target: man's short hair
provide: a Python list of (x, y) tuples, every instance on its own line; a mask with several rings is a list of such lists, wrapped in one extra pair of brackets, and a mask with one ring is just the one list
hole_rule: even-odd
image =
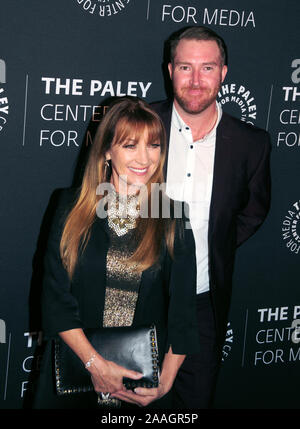
[(183, 39), (188, 40), (211, 40), (216, 42), (219, 48), (221, 57), (222, 65), (227, 65), (228, 61), (227, 47), (223, 39), (216, 33), (212, 30), (206, 27), (202, 26), (192, 26), (180, 30), (172, 34), (168, 40), (169, 50), (169, 62), (173, 63), (178, 43)]

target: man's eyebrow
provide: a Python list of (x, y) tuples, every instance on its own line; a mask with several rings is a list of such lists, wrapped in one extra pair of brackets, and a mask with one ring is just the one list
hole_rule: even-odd
[[(175, 65), (185, 64), (187, 65), (191, 65), (194, 64), (188, 61), (175, 61)], [(219, 63), (215, 61), (208, 61), (210, 62), (204, 62), (200, 64), (202, 65), (218, 65)]]

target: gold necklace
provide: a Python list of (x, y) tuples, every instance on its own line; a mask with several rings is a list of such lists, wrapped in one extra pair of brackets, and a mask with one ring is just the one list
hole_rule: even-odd
[(111, 229), (113, 229), (118, 236), (122, 236), (126, 234), (129, 229), (134, 229), (136, 226), (136, 221), (139, 216), (140, 212), (140, 205), (138, 199), (136, 195), (119, 195), (116, 191), (112, 190), (107, 196), (108, 204), (108, 208), (107, 212), (108, 218), (108, 224)]

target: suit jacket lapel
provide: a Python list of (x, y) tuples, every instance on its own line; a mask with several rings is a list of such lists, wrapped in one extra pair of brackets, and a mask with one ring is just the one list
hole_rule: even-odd
[(162, 103), (158, 112), (161, 119), (164, 125), (166, 133), (166, 146), (167, 144), (166, 153), (166, 157), (164, 165), (164, 174), (165, 180), (166, 182), (167, 174), (168, 159), (169, 145), (170, 134), (171, 126), (172, 110), (173, 102), (170, 100), (165, 101), (167, 102)]
[(221, 120), (217, 128), (216, 137), (215, 158), (214, 162), (213, 179), (212, 191), (210, 207), (209, 222), (208, 237), (209, 245), (211, 240), (216, 216), (221, 205), (223, 206), (222, 199), (222, 195), (224, 195), (225, 187), (229, 185), (226, 180), (228, 169), (228, 161), (231, 157), (228, 157), (228, 151), (229, 149), (228, 144), (229, 140), (229, 136), (227, 132), (227, 115), (223, 112)]
[[(226, 180), (225, 180), (228, 169), (228, 161), (231, 157), (228, 157), (228, 142), (230, 138), (227, 125), (228, 121), (226, 113), (223, 112), (221, 120), (217, 128), (216, 139), (215, 158), (214, 165), (213, 182), (211, 200), (209, 222), (208, 239), (210, 244), (215, 218), (221, 204), (221, 197), (224, 192), (224, 188), (226, 185)], [(172, 112), (172, 101), (168, 100), (160, 105), (158, 112), (164, 124), (167, 137), (167, 150), (166, 159), (164, 167), (165, 180), (166, 180), (167, 174), (168, 155)]]

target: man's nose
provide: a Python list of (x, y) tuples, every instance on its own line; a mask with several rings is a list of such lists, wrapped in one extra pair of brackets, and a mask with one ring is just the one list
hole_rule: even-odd
[(192, 85), (197, 87), (198, 86), (200, 85), (201, 79), (201, 74), (200, 70), (196, 69), (194, 70), (193, 70), (191, 78)]

